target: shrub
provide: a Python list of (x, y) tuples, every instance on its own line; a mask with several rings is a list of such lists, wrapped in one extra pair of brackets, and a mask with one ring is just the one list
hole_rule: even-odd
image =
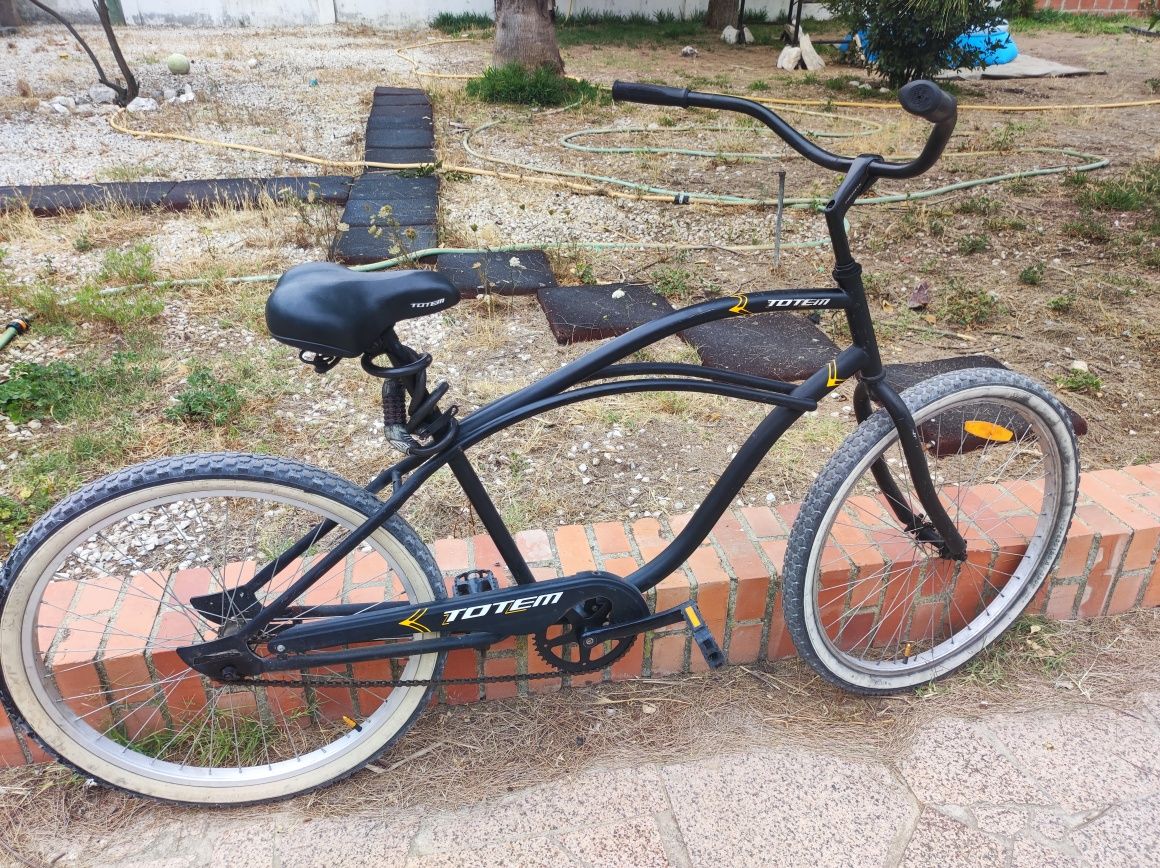
[(176, 397), (176, 405), (166, 410), (166, 416), (173, 420), (183, 420), (206, 426), (221, 427), (236, 419), (240, 413), (243, 403), (242, 397), (233, 385), (220, 381), (208, 370), (198, 369), (188, 376), (185, 388)]
[(854, 30), (866, 34), (867, 52), (874, 57), (871, 66), (895, 88), (915, 79), (929, 78), (944, 69), (961, 67), (974, 68), (979, 66), (985, 49), (955, 44), (959, 36), (973, 29), (991, 27), (1002, 18), (1000, 10), (991, 7), (990, 0), (831, 0), (826, 5), (833, 14), (842, 19)]
[(467, 81), (466, 92), (469, 97), (488, 103), (511, 103), (538, 106), (559, 106), (581, 101), (597, 102), (601, 100), (600, 88), (587, 81), (567, 78), (546, 67), (529, 71), (516, 62), (502, 67), (489, 67), (480, 78)]

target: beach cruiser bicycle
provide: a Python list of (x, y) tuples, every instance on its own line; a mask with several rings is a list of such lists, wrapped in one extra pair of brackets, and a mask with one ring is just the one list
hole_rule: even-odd
[[(283, 275), (266, 304), (269, 331), (322, 373), (349, 357), (381, 381), (386, 437), (405, 456), (365, 487), (292, 460), (248, 454), (202, 454), (151, 461), (107, 476), (66, 498), (35, 524), (10, 555), (0, 583), (0, 697), (11, 720), (54, 756), (87, 777), (157, 799), (196, 804), (254, 803), (302, 793), (351, 775), (400, 738), (431, 699), (449, 650), (486, 648), (511, 636), (525, 636), (548, 670), (514, 677), (599, 671), (624, 654), (641, 633), (684, 623), (711, 667), (725, 660), (693, 601), (653, 612), (644, 595), (694, 553), (780, 435), (840, 384), (857, 377), (854, 405), (860, 424), (824, 466), (794, 520), (781, 579), (786, 621), (800, 655), (827, 680), (850, 691), (874, 695), (912, 689), (955, 670), (992, 643), (1021, 613), (1058, 560), (1077, 492), (1077, 444), (1065, 409), (1042, 385), (1006, 369), (969, 368), (932, 377), (899, 394), (886, 379), (861, 278), (843, 223), (848, 208), (880, 178), (915, 178), (936, 163), (956, 124), (956, 101), (930, 82), (917, 81), (899, 91), (904, 109), (934, 124), (920, 156), (909, 162), (835, 155), (813, 144), (768, 108), (744, 99), (652, 85), (616, 83), (615, 100), (741, 112), (762, 121), (803, 157), (845, 176), (824, 211), (834, 252), (836, 287), (765, 291), (703, 301), (650, 322), (463, 418), (444, 404), (448, 384), (427, 388), (429, 357), (404, 345), (393, 330), (397, 321), (444, 311), (459, 300), (458, 292), (436, 271), (357, 273), (331, 263), (298, 265)], [(624, 578), (596, 570), (537, 583), (468, 458), (469, 447), (514, 424), (575, 402), (635, 392), (668, 390), (706, 393), (771, 405), (684, 528), (660, 555)], [(660, 339), (713, 320), (835, 309), (845, 311), (852, 344), (800, 385), (689, 364), (621, 361)], [(484, 570), (463, 573), (446, 586), (435, 559), (399, 513), (419, 487), (444, 466), (455, 476), (507, 566), (509, 583)]]

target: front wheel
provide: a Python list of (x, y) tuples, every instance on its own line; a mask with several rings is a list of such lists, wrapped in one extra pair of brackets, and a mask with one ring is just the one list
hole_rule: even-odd
[(890, 472), (913, 514), (923, 516), (894, 425), (881, 409), (856, 429), (830, 460), (804, 500), (792, 530), (786, 554), (784, 600), (785, 620), (800, 655), (826, 679), (848, 690), (866, 694), (889, 693), (919, 686), (954, 671), (992, 643), (1023, 611), (1058, 560), (1074, 510), (1078, 485), (1078, 449), (1066, 410), (1042, 387), (1027, 377), (1002, 369), (971, 369), (944, 374), (919, 383), (902, 394), (917, 423), (931, 477), (948, 514), (968, 543), (968, 557), (961, 562), (941, 558), (935, 546), (921, 541), (901, 523), (876, 485), (872, 469), (878, 463)]
[[(295, 795), (342, 778), (366, 764), (409, 727), (428, 699), (431, 686), (371, 687), (318, 686), (320, 679), (434, 679), (441, 673), (443, 654), (432, 652), (403, 658), (276, 675), (290, 685), (224, 684), (199, 675), (184, 664), (173, 649), (226, 635), (246, 622), (242, 610), (215, 621), (189, 603), (192, 597), (229, 591), (250, 580), (266, 563), (277, 562), (277, 573), (257, 594), (260, 603), (270, 602), (382, 504), (370, 493), (336, 476), (296, 462), (252, 455), (214, 454), (160, 460), (112, 474), (69, 497), (38, 522), (12, 554), (0, 582), (0, 699), (14, 721), (31, 729), (42, 746), (85, 776), (156, 799), (202, 805), (246, 804)], [(406, 523), (393, 517), (295, 601), (305, 618), (316, 605), (396, 602), (419, 606), (444, 597), (439, 571), (428, 551)], [(278, 558), (304, 536), (310, 542), (297, 558)]]

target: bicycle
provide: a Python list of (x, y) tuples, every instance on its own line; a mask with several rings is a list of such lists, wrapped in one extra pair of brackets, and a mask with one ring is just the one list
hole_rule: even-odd
[[(156, 460), (112, 474), (67, 497), (36, 523), (11, 554), (0, 582), (0, 699), (7, 714), (53, 756), (90, 778), (155, 799), (194, 804), (250, 804), (299, 794), (352, 775), (400, 738), (430, 699), (449, 650), (485, 648), (512, 636), (528, 636), (552, 675), (600, 671), (625, 653), (639, 634), (684, 622), (711, 667), (724, 659), (694, 600), (654, 613), (643, 595), (695, 551), (780, 435), (842, 382), (857, 376), (854, 403), (859, 426), (830, 458), (803, 502), (790, 536), (783, 577), (785, 617), (800, 655), (829, 682), (866, 695), (912, 689), (956, 670), (995, 640), (1022, 612), (1058, 559), (1076, 502), (1077, 444), (1066, 412), (1044, 386), (1006, 369), (972, 368), (927, 379), (900, 394), (886, 381), (863, 284), (843, 223), (847, 209), (879, 178), (915, 178), (937, 162), (956, 124), (956, 101), (930, 82), (918, 81), (900, 90), (903, 107), (934, 125), (920, 156), (903, 164), (872, 155), (841, 157), (813, 144), (770, 110), (745, 99), (618, 81), (612, 95), (620, 101), (738, 111), (758, 118), (805, 158), (845, 175), (824, 212), (834, 250), (836, 287), (774, 290), (703, 301), (638, 327), (537, 381), (460, 419), (455, 406), (442, 407), (449, 385), (426, 386), (430, 357), (404, 345), (393, 330), (398, 321), (442, 311), (458, 302), (458, 292), (436, 272), (357, 273), (333, 264), (304, 264), (285, 272), (266, 304), (269, 331), (322, 374), (347, 357), (381, 380), (386, 439), (405, 456), (363, 487), (297, 461), (246, 454), (206, 454)], [(594, 571), (537, 583), (466, 455), (467, 449), (512, 424), (582, 400), (661, 389), (720, 395), (771, 406), (684, 528), (661, 554), (625, 578)], [(845, 310), (851, 345), (800, 384), (686, 364), (623, 362), (625, 357), (669, 335), (714, 320), (784, 311)], [(457, 479), (505, 562), (513, 585), (480, 570), (455, 577), (450, 597), (434, 558), (398, 512), (421, 485), (443, 466)], [(880, 553), (885, 566), (864, 575), (858, 566), (863, 548)]]

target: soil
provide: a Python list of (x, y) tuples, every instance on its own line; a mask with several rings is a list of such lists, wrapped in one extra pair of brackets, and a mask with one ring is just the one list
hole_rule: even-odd
[[(1057, 175), (976, 188), (918, 202), (856, 207), (850, 218), (888, 362), (983, 352), (1055, 386), (1081, 361), (1103, 383), (1095, 393), (1059, 392), (1091, 426), (1081, 445), (1085, 470), (1155, 460), (1160, 392), (1141, 370), (1160, 347), (1155, 213), (1094, 211), (1109, 239), (1084, 238), (1075, 183)], [(435, 104), (439, 156), (444, 164), (510, 170), (465, 152), (462, 133), (494, 119), (505, 122), (471, 138), (477, 152), (521, 164), (592, 173), (694, 192), (772, 196), (776, 170), (787, 171), (787, 196), (828, 196), (836, 180), (788, 152), (773, 136), (726, 116), (634, 106), (589, 106), (553, 114), (468, 102), (457, 79), (420, 78), (393, 49), (438, 36), (353, 29), (224, 32), (133, 28), (125, 32), (125, 50), (147, 90), (191, 84), (198, 101), (128, 118), (133, 127), (298, 150), (335, 160), (356, 159), (373, 85), (426, 86)], [(269, 283), (169, 289), (154, 330), (161, 334), (166, 373), (155, 402), (139, 409), (139, 430), (122, 455), (77, 462), (73, 476), (89, 480), (128, 460), (204, 448), (275, 450), (365, 480), (391, 460), (382, 442), (376, 387), (351, 363), (318, 378), (265, 335), (260, 309)], [(795, 285), (828, 285), (829, 253), (817, 248), (738, 253), (721, 248), (772, 240), (775, 210), (650, 202), (575, 194), (549, 186), (451, 174), (444, 175), (439, 212), (443, 244), (568, 243), (551, 253), (560, 283), (642, 280), (664, 288), (678, 306), (716, 295)], [(513, 529), (678, 513), (694, 509), (762, 412), (721, 400), (656, 395), (623, 397), (555, 412), (512, 429), (473, 449), (472, 456)], [(180, 215), (86, 214), (43, 220), (9, 214), (0, 228), (0, 317), (21, 314), (20, 289), (40, 283), (66, 296), (99, 271), (107, 251), (148, 243), (160, 277), (278, 272), (298, 262), (324, 258), (339, 210), (265, 203), (261, 208)], [(86, 91), (92, 74), (71, 43), (49, 28), (30, 28), (9, 39), (0, 60), (0, 183), (243, 176), (348, 170), (189, 144), (132, 138), (109, 129), (105, 116), (59, 116), (37, 111), (38, 101)], [(789, 122), (824, 133), (857, 134), (817, 141), (840, 152), (914, 153), (928, 126), (898, 111), (887, 96), (846, 83), (870, 81), (863, 70), (836, 66), (817, 76), (776, 71), (770, 47), (731, 48), (705, 41), (697, 58), (681, 58), (678, 45), (574, 48), (564, 52), (569, 71), (597, 82), (637, 78), (758, 96), (881, 102), (883, 107), (835, 108), (824, 117), (785, 111)], [(914, 191), (1021, 169), (1078, 163), (1081, 159), (1032, 148), (1072, 149), (1112, 159), (1090, 182), (1123, 177), (1158, 160), (1155, 105), (1115, 110), (1074, 109), (1012, 114), (964, 108), (950, 153), (930, 174), (914, 182), (883, 185), (876, 193)], [(435, 356), (431, 380), (448, 379), (462, 414), (553, 369), (590, 348), (556, 346), (534, 299), (483, 298), (399, 327), (404, 340)], [(956, 86), (963, 106), (1068, 105), (1151, 99), (1160, 73), (1158, 46), (1142, 37), (1021, 34), (1021, 51), (1103, 73), (1067, 79), (976, 82)], [(789, 433), (741, 494), (745, 504), (796, 500), (853, 425), (848, 386)], [(193, 364), (206, 364), (243, 385), (247, 417), (237, 426), (206, 431), (163, 418)], [(125, 338), (99, 325), (39, 330), (0, 356), (0, 379), (16, 361), (79, 357), (124, 346)], [(427, 539), (478, 531), (461, 493), (440, 474), (407, 513)], [(579, 138), (578, 144), (670, 146), (765, 154), (767, 159), (588, 153), (562, 148), (559, 138), (584, 128), (653, 126), (641, 135), (609, 133)], [(48, 422), (11, 427), (0, 456), (6, 470), (69, 441), (77, 427)], [(411, 50), (420, 70), (471, 74), (487, 63), (489, 43), (477, 40)], [(821, 217), (805, 208), (786, 213), (783, 240), (802, 243), (825, 236)], [(592, 251), (582, 242), (611, 241), (715, 244), (699, 250)], [(194, 58), (194, 72), (182, 80), (165, 73), (163, 58), (175, 49)], [(671, 338), (652, 357), (697, 361), (689, 347)], [(0, 482), (0, 495), (25, 500), (29, 480), (12, 474)], [(925, 310), (909, 310), (910, 294), (923, 283), (931, 298)], [(965, 326), (954, 315), (965, 307), (987, 321)], [(845, 324), (828, 318), (822, 325), (840, 344)], [(1029, 268), (1042, 276), (1035, 286), (1018, 279)]]

